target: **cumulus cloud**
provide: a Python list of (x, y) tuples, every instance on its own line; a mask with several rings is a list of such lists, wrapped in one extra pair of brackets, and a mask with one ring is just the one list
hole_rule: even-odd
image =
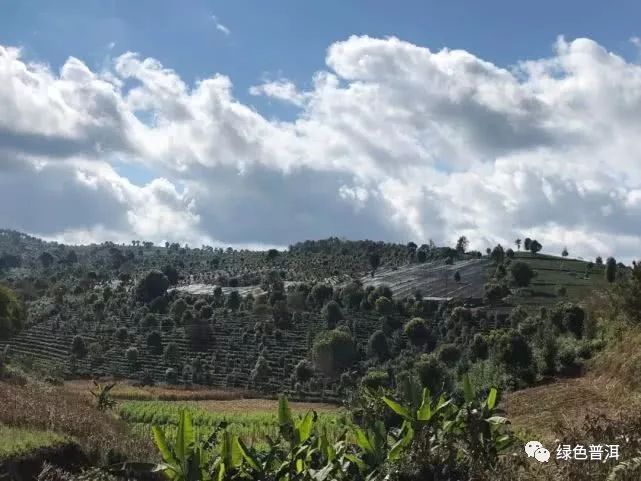
[[(303, 91), (285, 78), (253, 86), (249, 93), (285, 101), (299, 108), (293, 121), (268, 118), (234, 97), (232, 80), (220, 73), (191, 85), (164, 64), (134, 53), (123, 53), (105, 72), (93, 72), (80, 60), (70, 57), (59, 72), (21, 58), (19, 49), (0, 47), (0, 118), (0, 180), (3, 184), (3, 217), (12, 227), (57, 237), (117, 236), (202, 242), (285, 244), (302, 239), (338, 235), (405, 241), (454, 242), (458, 235), (467, 234), (473, 248), (482, 249), (494, 242), (511, 243), (515, 237), (536, 236), (553, 253), (567, 245), (573, 255), (615, 254), (632, 258), (641, 236), (641, 78), (641, 67), (588, 39), (558, 40), (550, 57), (524, 60), (506, 69), (461, 50), (432, 50), (397, 39), (356, 36), (329, 46), (326, 58), (327, 69), (314, 74), (310, 89)], [(159, 178), (139, 186), (112, 167), (122, 159), (150, 168)], [(12, 203), (15, 198), (34, 201)]]

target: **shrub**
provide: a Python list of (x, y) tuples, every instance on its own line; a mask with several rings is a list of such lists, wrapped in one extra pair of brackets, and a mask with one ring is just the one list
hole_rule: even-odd
[(238, 291), (234, 290), (232, 290), (227, 297), (226, 303), (226, 307), (234, 311), (236, 310), (240, 307), (242, 299)]
[(163, 353), (162, 344), (162, 338), (161, 334), (157, 331), (153, 331), (148, 334), (146, 340), (146, 344), (150, 352), (155, 355), (159, 355)]
[(335, 376), (353, 364), (356, 357), (356, 349), (351, 335), (346, 329), (335, 329), (323, 333), (317, 337), (312, 349), (314, 362), (315, 366), (321, 371), (331, 376)]
[(305, 383), (313, 378), (314, 372), (312, 364), (306, 360), (299, 361), (294, 370), (294, 375), (296, 380), (301, 383)]
[(520, 333), (516, 331), (511, 331), (502, 335), (497, 339), (497, 343), (495, 347), (497, 359), (513, 371), (526, 368), (532, 363), (532, 350), (525, 337)]
[(309, 296), (313, 304), (317, 306), (320, 306), (324, 304), (330, 299), (332, 298), (333, 292), (332, 287), (322, 283), (316, 283), (311, 290)]
[(415, 346), (422, 346), (433, 343), (433, 337), (430, 329), (425, 321), (421, 318), (413, 318), (404, 326), (404, 331), (411, 344)]
[(563, 324), (566, 330), (574, 335), (577, 339), (581, 339), (583, 336), (585, 316), (585, 311), (580, 307), (576, 305), (571, 305), (566, 308), (563, 319)]
[(513, 283), (518, 287), (527, 287), (530, 283), (535, 274), (529, 265), (524, 262), (518, 261), (512, 263), (510, 267), (510, 271), (512, 278)]
[(181, 320), (183, 314), (187, 309), (187, 304), (183, 298), (178, 298), (173, 304), (171, 308), (171, 314), (175, 321)]
[(352, 281), (346, 286), (341, 289), (340, 296), (341, 302), (346, 306), (351, 309), (357, 309), (359, 306), (364, 296), (364, 291), (361, 283), (356, 281)]
[(367, 347), (367, 351), (368, 357), (377, 359), (382, 362), (388, 359), (390, 354), (387, 339), (383, 331), (379, 330), (374, 332), (371, 336), (368, 341)]
[(71, 352), (76, 358), (81, 359), (87, 356), (87, 347), (84, 338), (79, 335), (74, 336), (72, 341)]
[(361, 380), (361, 384), (365, 387), (369, 389), (375, 390), (381, 387), (388, 387), (390, 383), (389, 375), (386, 371), (376, 370), (369, 370)]
[(481, 360), (485, 360), (488, 358), (489, 350), (487, 341), (483, 335), (477, 332), (474, 337), (472, 342), (470, 346), (471, 360), (474, 361)]
[(376, 299), (375, 308), (378, 313), (385, 316), (390, 315), (394, 312), (394, 305), (389, 298), (385, 296), (382, 296)]
[(418, 376), (423, 386), (428, 388), (433, 395), (446, 391), (449, 391), (451, 386), (451, 380), (446, 367), (443, 363), (432, 354), (427, 355), (422, 355), (420, 359), (416, 362), (415, 368)]
[(323, 316), (326, 322), (329, 329), (333, 329), (339, 321), (343, 319), (343, 315), (339, 305), (336, 301), (330, 301), (323, 307)]
[(271, 370), (268, 363), (266, 359), (262, 354), (258, 358), (253, 370), (251, 371), (250, 375), (250, 379), (252, 383), (256, 384), (260, 384), (264, 382), (268, 379), (271, 374)]
[(450, 344), (443, 344), (440, 348), (438, 353), (438, 357), (440, 361), (441, 361), (449, 367), (454, 367), (461, 357), (461, 352), (458, 346), (454, 344), (448, 343)]
[(177, 363), (180, 357), (180, 351), (178, 346), (175, 342), (171, 342), (166, 345), (163, 354), (164, 362)]
[(121, 344), (123, 344), (127, 341), (129, 336), (127, 328), (123, 327), (119, 327), (115, 332), (114, 336), (117, 341)]
[(137, 348), (135, 347), (130, 347), (126, 350), (125, 355), (126, 359), (129, 364), (131, 368), (135, 368), (137, 364), (139, 356), (139, 352)]
[(160, 271), (155, 270), (147, 273), (139, 282), (136, 288), (136, 295), (138, 299), (144, 302), (149, 302), (154, 299), (165, 294), (170, 284), (166, 276)]

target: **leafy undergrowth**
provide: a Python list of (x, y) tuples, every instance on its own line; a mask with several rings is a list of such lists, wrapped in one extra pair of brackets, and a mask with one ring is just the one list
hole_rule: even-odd
[[(156, 401), (134, 401), (122, 403), (118, 409), (120, 416), (127, 421), (135, 424), (138, 432), (149, 434), (151, 425), (174, 426), (178, 424), (181, 412), (186, 411), (192, 418), (194, 425), (205, 431), (221, 423), (228, 423), (230, 432), (239, 437), (249, 445), (264, 445), (268, 437), (274, 438), (280, 429), (277, 414), (278, 401), (252, 400), (226, 402), (220, 401), (187, 402), (183, 403)], [(292, 403), (291, 410), (297, 413), (305, 413), (313, 409), (319, 413), (318, 424), (332, 440), (338, 437), (340, 432), (346, 428), (348, 421), (347, 416), (329, 405), (317, 405), (306, 403)]]
[(126, 459), (135, 461), (155, 459), (155, 451), (149, 438), (136, 435), (124, 421), (117, 419), (109, 413), (98, 411), (89, 399), (66, 391), (62, 386), (51, 386), (35, 380), (21, 379), (19, 383), (15, 378), (8, 381), (0, 381), (0, 424), (14, 428), (21, 428), (31, 431), (44, 431), (68, 438), (78, 443), (92, 462), (103, 464), (111, 464)]
[(0, 424), (0, 460), (30, 452), (37, 449), (58, 446), (68, 441), (64, 436), (48, 431), (44, 431), (22, 428), (18, 428)]

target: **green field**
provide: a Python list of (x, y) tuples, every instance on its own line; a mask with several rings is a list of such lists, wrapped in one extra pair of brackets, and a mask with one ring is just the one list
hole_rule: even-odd
[(30, 452), (37, 449), (59, 445), (65, 442), (65, 438), (52, 432), (12, 427), (0, 424), (0, 460), (14, 456)]
[[(211, 433), (212, 429), (220, 423), (228, 423), (232, 433), (240, 436), (247, 445), (259, 445), (265, 442), (267, 437), (276, 438), (278, 433), (278, 419), (276, 410), (257, 411), (242, 413), (235, 411), (213, 411), (202, 408), (197, 403), (185, 402), (145, 401), (132, 401), (119, 404), (119, 415), (128, 422), (133, 424), (138, 432), (148, 432), (152, 425), (163, 426), (170, 431), (172, 427), (178, 424), (179, 415), (181, 410), (187, 410), (190, 414), (194, 424), (199, 430), (201, 435), (206, 437)], [(349, 422), (347, 417), (342, 411), (338, 410), (334, 412), (320, 412), (317, 425), (319, 429), (327, 433), (330, 439), (335, 439), (343, 432)]]
[[(604, 277), (604, 267), (594, 265), (589, 276), (586, 276), (586, 267), (589, 262), (577, 259), (563, 259), (559, 257), (540, 254), (534, 255), (524, 252), (516, 252), (514, 261), (523, 261), (529, 264), (536, 273), (536, 277), (532, 281), (530, 287), (512, 295), (509, 299), (510, 303), (517, 305), (536, 306), (554, 304), (565, 299), (575, 301), (580, 301), (586, 298), (593, 289), (606, 287), (607, 283)], [(560, 286), (566, 287), (566, 296), (562, 297), (557, 295), (557, 289)]]

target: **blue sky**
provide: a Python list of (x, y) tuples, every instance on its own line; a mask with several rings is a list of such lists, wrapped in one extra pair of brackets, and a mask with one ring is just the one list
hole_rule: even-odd
[[(10, 227), (59, 240), (84, 241), (133, 238), (246, 245), (284, 245), (302, 239), (340, 235), (402, 241), (450, 243), (460, 235), (467, 235), (475, 249), (529, 235), (538, 237), (552, 253), (566, 246), (584, 256), (622, 252), (629, 257), (641, 240), (641, 228), (629, 220), (641, 216), (641, 92), (641, 3), (630, 0), (611, 3), (588, 1), (450, 1), (188, 1), (0, 1), (0, 137), (0, 191), (13, 203), (18, 191), (29, 193), (19, 211), (0, 212)], [(83, 206), (71, 213), (69, 205)]]
[[(158, 0), (117, 1), (112, 0), (4, 1), (0, 2), (3, 13), (0, 17), (0, 43), (24, 47), (26, 57), (48, 62), (55, 67), (61, 65), (69, 55), (77, 56), (93, 68), (99, 68), (107, 57), (130, 51), (139, 52), (157, 59), (179, 72), (185, 81), (207, 77), (218, 71), (233, 78), (238, 98), (249, 100), (246, 90), (265, 75), (273, 77), (282, 75), (304, 86), (315, 71), (323, 68), (325, 52), (330, 44), (353, 35), (392, 36), (435, 50), (445, 47), (465, 49), (498, 65), (508, 66), (521, 59), (547, 57), (557, 36), (563, 35), (568, 38), (589, 37), (607, 48), (629, 56), (637, 54), (628, 39), (640, 34), (641, 3), (633, 0), (621, 0), (614, 3), (575, 0), (526, 2), (514, 1), (413, 1), (393, 2), (381, 0), (360, 1), (328, 0), (320, 2), (301, 2), (297, 0), (262, 1), (208, 1), (192, 0), (185, 2)], [(217, 29), (213, 16), (231, 31), (228, 36)]]

